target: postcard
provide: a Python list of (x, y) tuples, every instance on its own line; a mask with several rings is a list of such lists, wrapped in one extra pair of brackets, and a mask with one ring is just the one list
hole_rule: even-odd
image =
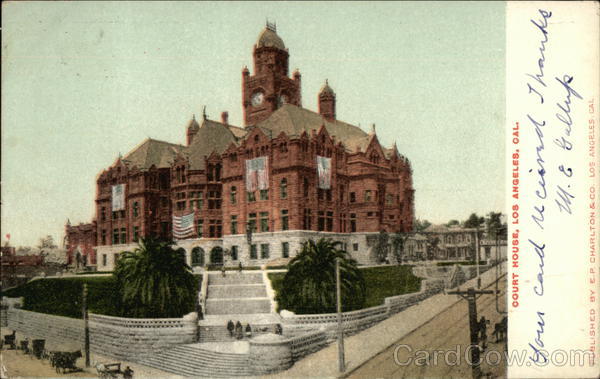
[(11, 1), (2, 3), (2, 157), (0, 356), (0, 377), (181, 378), (185, 377), (362, 378), (598, 378), (598, 285), (597, 236), (599, 56), (599, 2), (102, 2), (51, 2)]

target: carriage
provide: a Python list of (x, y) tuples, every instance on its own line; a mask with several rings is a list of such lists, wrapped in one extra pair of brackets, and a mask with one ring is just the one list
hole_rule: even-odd
[(125, 370), (121, 370), (121, 363), (109, 363), (111, 364), (104, 363), (100, 363), (95, 366), (99, 377), (107, 379), (112, 378), (118, 378), (129, 379), (133, 377), (133, 371), (127, 366)]
[(62, 370), (63, 375), (68, 370), (72, 371), (71, 372), (79, 370), (75, 364), (78, 358), (81, 358), (82, 356), (81, 350), (77, 350), (79, 351), (69, 352), (53, 351), (48, 353), (49, 360), (52, 367), (55, 367), (56, 372), (58, 373)]

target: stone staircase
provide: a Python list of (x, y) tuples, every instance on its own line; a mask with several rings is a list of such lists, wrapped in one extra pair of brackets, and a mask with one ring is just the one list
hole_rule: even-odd
[(238, 376), (251, 376), (248, 361), (248, 354), (240, 354), (219, 352), (203, 349), (197, 344), (182, 345), (169, 349), (154, 353), (139, 359), (138, 363), (161, 370), (186, 377), (223, 378)]
[(268, 296), (262, 273), (250, 273), (228, 272), (224, 277), (219, 273), (209, 273), (207, 290), (205, 315), (250, 314), (263, 314), (271, 312), (271, 302)]

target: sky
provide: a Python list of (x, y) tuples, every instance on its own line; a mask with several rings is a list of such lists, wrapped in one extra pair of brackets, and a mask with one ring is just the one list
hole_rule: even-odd
[(503, 2), (167, 2), (26, 2), (2, 2), (2, 96), (1, 100), (2, 194), (1, 225), (3, 237), (10, 232), (12, 245), (34, 245), (47, 233), (62, 242), (67, 217), (73, 223), (90, 222), (94, 216), (95, 183), (97, 175), (148, 137), (184, 144), (186, 127), (193, 114), (200, 116), (205, 105), (209, 118), (218, 120), (222, 111), (228, 111), (230, 123), (242, 126), (241, 71), (245, 65), (252, 69), (252, 48), (267, 19), (277, 24), (277, 32), (290, 52), (290, 72), (298, 67), (302, 75), (303, 107), (317, 111), (317, 93), (327, 78), (337, 95), (337, 118), (362, 127), (367, 132), (375, 122), (378, 138), (385, 147), (396, 142), (400, 152), (412, 161), (416, 217), (439, 223), (504, 209), (504, 150), (505, 42)]

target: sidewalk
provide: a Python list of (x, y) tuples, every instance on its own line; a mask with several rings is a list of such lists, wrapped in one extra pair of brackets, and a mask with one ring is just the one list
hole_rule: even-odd
[[(288, 370), (269, 376), (277, 378), (324, 377), (330, 378), (337, 377), (343, 377), (393, 344), (397, 341), (428, 322), (441, 312), (460, 301), (456, 295), (447, 295), (442, 293), (433, 296), (397, 314), (358, 334), (344, 339), (346, 369), (344, 374), (340, 374), (338, 370), (338, 354), (337, 343), (333, 342), (325, 348), (298, 361)], [(491, 269), (481, 275), (483, 287), (495, 281), (495, 267)], [(463, 289), (471, 287), (476, 287), (477, 279), (475, 278), (459, 286)]]

